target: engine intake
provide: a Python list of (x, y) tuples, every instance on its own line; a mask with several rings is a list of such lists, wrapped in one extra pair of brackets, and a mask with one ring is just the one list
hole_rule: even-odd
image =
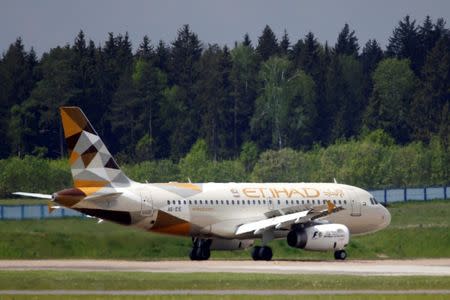
[(323, 224), (321, 225), (316, 225), (304, 228), (304, 229), (290, 231), (287, 237), (287, 241), (288, 245), (295, 248), (299, 248), (307, 250), (319, 251), (340, 250), (344, 249), (349, 242), (350, 236), (348, 228), (344, 225), (340, 224)]

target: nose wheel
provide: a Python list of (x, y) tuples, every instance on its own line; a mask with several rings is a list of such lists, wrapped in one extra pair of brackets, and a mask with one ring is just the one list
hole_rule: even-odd
[(345, 250), (339, 250), (334, 252), (334, 256), (336, 260), (345, 260), (347, 258), (347, 254)]
[(255, 246), (252, 250), (251, 255), (254, 261), (263, 260), (269, 261), (272, 259), (273, 253), (271, 248), (267, 246)]

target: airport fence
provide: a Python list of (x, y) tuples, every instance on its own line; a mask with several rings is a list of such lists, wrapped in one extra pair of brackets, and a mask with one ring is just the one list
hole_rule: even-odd
[[(405, 188), (370, 190), (368, 191), (380, 202), (385, 204), (404, 201), (425, 201), (435, 199), (443, 199), (448, 200), (449, 194), (449, 187), (445, 186), (443, 187), (406, 188)], [(47, 205), (39, 204), (41, 205), (0, 205), (0, 220), (12, 220), (35, 219), (57, 218), (72, 217), (87, 217), (84, 214), (67, 208), (56, 209), (51, 213), (49, 213)]]

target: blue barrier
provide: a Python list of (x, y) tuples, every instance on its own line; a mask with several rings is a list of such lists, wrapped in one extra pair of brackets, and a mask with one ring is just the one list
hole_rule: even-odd
[(0, 205), (0, 220), (12, 220), (35, 219), (53, 218), (74, 217), (82, 217), (86, 215), (71, 209), (63, 208), (54, 210), (50, 215), (48, 212), (47, 205)]
[(377, 200), (386, 204), (388, 203), (404, 201), (425, 201), (435, 199), (442, 199), (447, 200), (448, 190), (448, 186), (442, 187), (434, 187), (414, 188), (392, 189), (368, 190)]

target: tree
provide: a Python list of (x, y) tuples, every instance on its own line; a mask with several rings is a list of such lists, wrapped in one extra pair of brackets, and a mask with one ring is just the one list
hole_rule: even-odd
[(349, 25), (346, 23), (344, 27), (340, 33), (339, 33), (337, 41), (335, 45), (334, 50), (337, 55), (346, 55), (358, 57), (359, 44), (358, 46), (358, 40), (355, 35), (355, 31), (350, 32)]
[(364, 123), (370, 129), (382, 129), (394, 137), (397, 142), (404, 143), (409, 142), (408, 110), (415, 87), (415, 76), (410, 67), (409, 60), (401, 60), (389, 58), (380, 62), (373, 75), (373, 80), (374, 84), (373, 93), (366, 111)]
[(208, 146), (209, 151), (214, 161), (231, 156), (233, 148), (232, 149), (233, 134), (229, 130), (232, 126), (233, 119), (230, 76), (232, 62), (230, 54), (226, 47), (222, 50), (217, 44), (209, 46), (202, 56), (199, 67), (202, 71), (198, 84), (198, 106), (201, 110), (201, 119), (202, 125), (200, 131)]
[(256, 47), (256, 51), (259, 55), (263, 61), (267, 61), (270, 57), (279, 53), (279, 49), (277, 39), (274, 33), (271, 28), (267, 25), (266, 25), (261, 35), (258, 39), (258, 46)]
[(386, 51), (388, 57), (394, 57), (400, 59), (409, 59), (411, 63), (411, 66), (415, 73), (418, 74), (420, 69), (420, 40), (415, 20), (411, 21), (408, 14), (404, 19), (400, 21), (398, 25), (394, 30), (392, 35), (389, 39), (389, 43), (387, 47), (387, 53)]
[(284, 30), (284, 33), (281, 41), (279, 46), (280, 54), (286, 56), (288, 55), (290, 44), (289, 38), (286, 30)]
[(372, 92), (372, 74), (375, 69), (380, 61), (382, 60), (383, 56), (383, 52), (377, 41), (369, 39), (365, 45), (362, 51), (360, 59), (362, 65), (362, 69), (364, 80), (364, 96), (367, 100), (369, 98)]
[[(414, 138), (428, 142), (435, 133), (442, 132), (448, 132), (448, 107), (450, 99), (450, 36), (443, 36), (432, 50), (427, 57), (425, 64), (422, 70), (422, 76), (417, 92), (415, 93), (410, 116), (410, 124), (414, 131)], [(445, 106), (447, 106), (447, 112), (445, 112)]]
[[(259, 74), (260, 79), (263, 83), (262, 91), (256, 102), (255, 112), (251, 121), (251, 125), (252, 129), (258, 137), (258, 143), (264, 147), (275, 147), (280, 149), (290, 144), (288, 133), (291, 120), (294, 121), (288, 117), (293, 109), (292, 105), (295, 98), (303, 96), (308, 98), (307, 93), (312, 91), (309, 87), (308, 91), (301, 89), (309, 85), (301, 81), (306, 80), (304, 73), (290, 73), (291, 67), (288, 59), (277, 57), (272, 57), (266, 62), (262, 64)], [(296, 113), (301, 113), (304, 107), (299, 109)], [(301, 118), (301, 116), (296, 115), (292, 118)], [(300, 120), (297, 124), (301, 122), (305, 120)]]
[(232, 97), (233, 105), (232, 109), (233, 115), (233, 121), (232, 125), (233, 133), (233, 146), (234, 154), (238, 152), (241, 144), (245, 141), (250, 139), (250, 119), (253, 114), (255, 101), (257, 93), (257, 84), (255, 76), (258, 71), (258, 65), (255, 52), (251, 47), (241, 44), (236, 47), (231, 51), (232, 67), (230, 75), (230, 78), (232, 86)]

